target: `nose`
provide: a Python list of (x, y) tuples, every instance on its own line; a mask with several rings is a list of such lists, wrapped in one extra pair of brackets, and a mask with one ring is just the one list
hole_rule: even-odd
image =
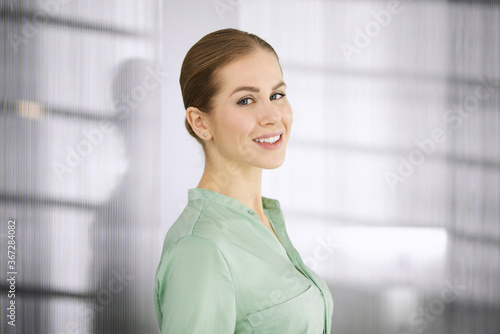
[(263, 103), (263, 107), (262, 107), (260, 120), (259, 122), (261, 126), (272, 125), (279, 123), (281, 120), (281, 113), (279, 109), (274, 105), (273, 105), (272, 101), (267, 101)]

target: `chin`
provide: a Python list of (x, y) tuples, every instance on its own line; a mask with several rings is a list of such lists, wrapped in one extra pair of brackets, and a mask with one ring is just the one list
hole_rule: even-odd
[(282, 159), (274, 161), (267, 161), (260, 166), (261, 168), (271, 170), (275, 169), (279, 167), (284, 163), (285, 160), (284, 156)]

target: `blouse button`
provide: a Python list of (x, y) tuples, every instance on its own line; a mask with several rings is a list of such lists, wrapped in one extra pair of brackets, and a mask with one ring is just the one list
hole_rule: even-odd
[(254, 211), (250, 209), (248, 209), (247, 212), (252, 215), (254, 215)]

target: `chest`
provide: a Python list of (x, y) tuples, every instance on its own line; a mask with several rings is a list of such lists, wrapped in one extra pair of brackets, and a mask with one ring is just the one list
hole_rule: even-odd
[(291, 260), (277, 238), (273, 233), (275, 239), (276, 247), (267, 247), (263, 244), (261, 248), (256, 248), (251, 252), (245, 250), (234, 259), (229, 260), (232, 274), (235, 292), (237, 313), (237, 333), (271, 333), (275, 334), (312, 333), (317, 334), (322, 333), (325, 319), (325, 309), (323, 295), (321, 291), (311, 279), (300, 272)]

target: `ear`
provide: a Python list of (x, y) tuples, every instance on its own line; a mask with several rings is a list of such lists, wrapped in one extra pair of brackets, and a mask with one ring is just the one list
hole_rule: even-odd
[[(211, 137), (209, 115), (195, 107), (188, 107), (186, 110), (186, 117), (193, 130), (201, 139), (205, 140)], [(208, 136), (204, 136), (205, 133)]]

